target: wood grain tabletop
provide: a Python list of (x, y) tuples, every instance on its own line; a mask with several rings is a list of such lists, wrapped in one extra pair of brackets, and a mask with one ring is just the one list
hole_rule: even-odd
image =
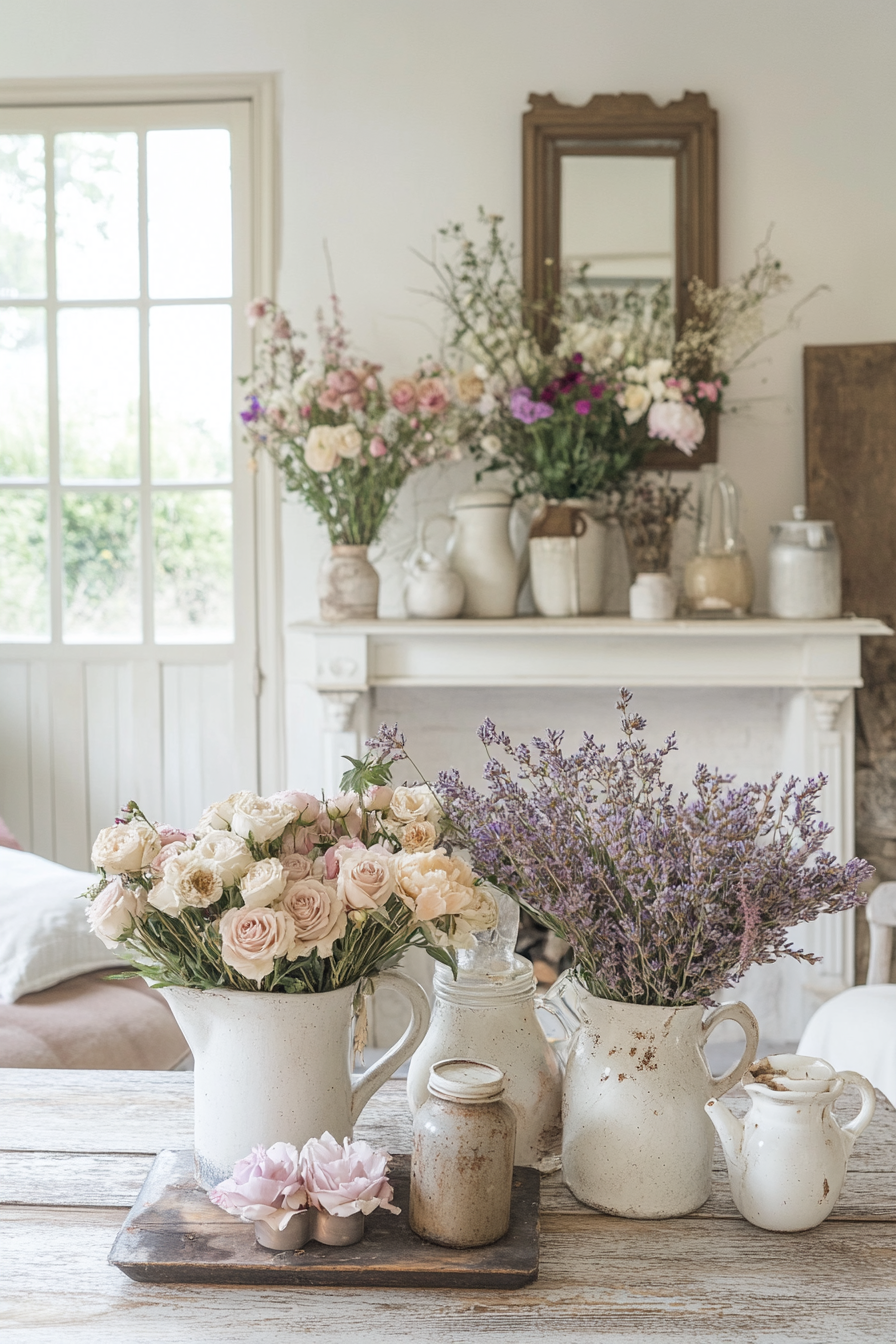
[[(138, 1284), (107, 1264), (108, 1251), (158, 1151), (192, 1145), (192, 1074), (0, 1069), (0, 1332), (3, 1344), (143, 1344), (245, 1344), (269, 1335), (281, 1340), (432, 1342), (562, 1340), (565, 1344), (601, 1340), (756, 1344), (896, 1341), (896, 1112), (882, 1096), (873, 1123), (857, 1142), (842, 1198), (829, 1221), (806, 1234), (772, 1234), (743, 1222), (730, 1199), (723, 1160), (717, 1147), (712, 1195), (705, 1206), (689, 1218), (646, 1223), (603, 1216), (579, 1204), (555, 1175), (542, 1180), (541, 1269), (537, 1283), (517, 1290), (255, 1288)], [(368, 1104), (355, 1134), (397, 1152), (410, 1150), (410, 1121), (402, 1083), (391, 1082)], [(747, 1099), (735, 1090), (726, 1101), (741, 1111)]]

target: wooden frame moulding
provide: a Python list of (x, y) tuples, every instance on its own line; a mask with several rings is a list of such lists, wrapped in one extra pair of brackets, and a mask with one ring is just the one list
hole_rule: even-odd
[[(675, 305), (679, 327), (689, 308), (688, 281), (697, 275), (712, 287), (718, 285), (718, 152), (717, 115), (705, 93), (685, 92), (681, 99), (659, 107), (647, 94), (595, 94), (586, 105), (577, 107), (559, 102), (553, 94), (530, 94), (528, 111), (523, 114), (523, 279), (526, 295), (532, 302), (545, 298), (547, 267), (559, 265), (560, 241), (561, 159), (567, 155), (634, 155), (675, 157), (676, 170)], [(670, 447), (650, 454), (649, 469), (694, 469), (717, 458), (716, 421), (710, 422), (702, 447), (689, 459)]]

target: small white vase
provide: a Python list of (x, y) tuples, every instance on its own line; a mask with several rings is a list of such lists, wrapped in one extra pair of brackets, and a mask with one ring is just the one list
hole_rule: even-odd
[(545, 535), (530, 537), (529, 548), (533, 600), (540, 615), (557, 618), (599, 614), (603, 606), (603, 598), (607, 531), (605, 523), (592, 517), (585, 502), (572, 500), (561, 506), (548, 506), (551, 511), (567, 510), (575, 520), (574, 535)]
[(234, 1164), (259, 1143), (267, 1147), (282, 1140), (301, 1148), (307, 1140), (328, 1131), (339, 1140), (352, 1136), (353, 1124), (368, 1100), (421, 1043), (429, 1023), (428, 1000), (421, 986), (399, 971), (387, 970), (376, 975), (373, 985), (390, 985), (405, 995), (411, 1004), (412, 1021), (396, 1046), (354, 1082), (350, 1070), (351, 1022), (356, 985), (318, 994), (209, 990), (175, 987), (161, 989), (194, 1055), (194, 1145), (197, 1180), (207, 1190), (231, 1175)]
[(368, 558), (368, 547), (359, 545), (334, 545), (320, 567), (318, 578), (318, 592), (321, 620), (329, 622), (377, 619), (379, 587), (379, 576)]
[(655, 573), (638, 573), (629, 591), (629, 606), (631, 618), (635, 620), (671, 620), (675, 615), (677, 600), (675, 586), (670, 576), (661, 572)]
[[(759, 1028), (750, 1010), (742, 1003), (725, 1004), (705, 1016), (702, 1006), (659, 1007), (613, 1002), (597, 998), (577, 986), (576, 1012), (581, 1022), (570, 1047), (563, 1090), (563, 1176), (576, 1198), (603, 1212), (630, 1218), (654, 1219), (684, 1216), (703, 1205), (710, 1193), (714, 1131), (703, 1107), (734, 1085), (755, 1056)], [(712, 1076), (702, 1049), (710, 1033), (720, 1021), (738, 1021), (747, 1036), (745, 1052), (736, 1066), (718, 1080)]]

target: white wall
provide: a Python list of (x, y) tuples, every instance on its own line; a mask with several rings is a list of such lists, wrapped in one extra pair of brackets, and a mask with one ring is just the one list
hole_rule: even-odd
[[(279, 297), (307, 329), (328, 288), (320, 242), (328, 240), (351, 327), (362, 350), (396, 372), (437, 344), (438, 312), (412, 289), (427, 286), (427, 273), (411, 249), (429, 250), (436, 228), (447, 219), (472, 220), (479, 204), (503, 213), (514, 236), (520, 231), (520, 120), (530, 89), (578, 103), (597, 91), (646, 91), (661, 103), (688, 90), (706, 91), (719, 111), (721, 146), (721, 271), (726, 278), (745, 268), (769, 223), (798, 294), (824, 280), (832, 289), (807, 309), (799, 332), (785, 334), (735, 389), (748, 403), (721, 428), (721, 457), (744, 489), (746, 533), (759, 578), (759, 608), (764, 604), (766, 526), (802, 498), (801, 345), (896, 339), (896, 118), (891, 114), (896, 8), (885, 0), (626, 0), (454, 0), (444, 7), (411, 0), (31, 0), (27, 6), (0, 0), (0, 77), (144, 74), (275, 69), (282, 74), (282, 267)], [(285, 508), (286, 619), (314, 613), (314, 573), (324, 536), (299, 508)], [(395, 555), (405, 543), (410, 514), (406, 506), (390, 533), (384, 612), (400, 610)], [(441, 507), (458, 470), (447, 481), (435, 473), (411, 486), (427, 508)], [(541, 725), (543, 704), (534, 701), (535, 724)]]

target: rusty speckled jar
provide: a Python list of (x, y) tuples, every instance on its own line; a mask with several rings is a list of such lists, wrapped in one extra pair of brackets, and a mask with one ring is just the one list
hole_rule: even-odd
[(429, 1241), (458, 1249), (487, 1245), (503, 1237), (509, 1229), (516, 1125), (513, 1110), (501, 1099), (504, 1089), (504, 1074), (492, 1065), (457, 1059), (440, 1061), (431, 1067), (428, 1098), (414, 1118), (409, 1219), (413, 1232)]

